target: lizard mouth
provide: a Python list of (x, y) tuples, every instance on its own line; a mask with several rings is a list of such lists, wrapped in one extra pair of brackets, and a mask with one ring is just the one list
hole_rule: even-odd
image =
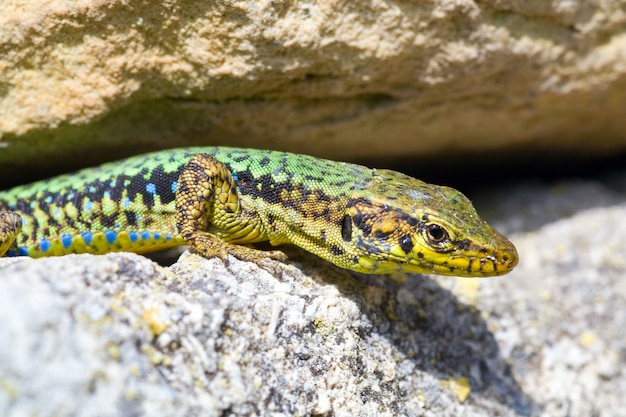
[(414, 258), (402, 264), (401, 269), (407, 272), (416, 272), (421, 273), (428, 272), (440, 275), (467, 277), (487, 277), (505, 275), (515, 268), (520, 258), (515, 247), (506, 237), (499, 235), (490, 245), (474, 244), (468, 244), (462, 250), (440, 253), (430, 253), (427, 260)]
[(490, 268), (485, 271), (491, 272), (495, 275), (503, 275), (508, 273), (513, 270), (519, 261), (519, 256), (516, 247), (505, 237), (501, 235), (498, 235), (495, 244), (495, 249), (492, 254), (486, 257), (487, 261), (484, 261), (484, 265), (491, 264)]
[(468, 267), (474, 272), (486, 276), (497, 276), (509, 273), (518, 264), (519, 258), (515, 247), (511, 245), (512, 247), (495, 250), (493, 254), (482, 258), (477, 258), (470, 262)]
[(487, 277), (504, 275), (510, 272), (518, 263), (519, 258), (515, 247), (511, 244), (506, 247), (501, 247), (486, 253), (485, 249), (456, 254), (444, 253), (431, 253), (427, 260), (418, 257), (402, 261), (388, 259), (382, 260), (373, 258), (369, 256), (360, 256), (359, 261), (360, 267), (359, 272), (372, 273), (392, 273), (400, 270), (411, 273), (432, 274), (465, 277)]
[(496, 251), (494, 255), (495, 260), (494, 263), (495, 267), (494, 268), (498, 275), (506, 274), (515, 268), (519, 261), (519, 257), (516, 249), (513, 245), (510, 248)]
[(435, 273), (445, 275), (453, 275), (465, 277), (485, 277), (505, 275), (513, 270), (519, 261), (519, 257), (516, 248), (509, 240), (501, 235), (499, 241), (494, 247), (488, 248), (482, 247), (461, 255), (452, 257), (440, 265), (435, 265), (433, 269)]

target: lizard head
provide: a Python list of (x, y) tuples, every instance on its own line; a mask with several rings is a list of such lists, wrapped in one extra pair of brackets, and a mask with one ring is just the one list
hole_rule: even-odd
[(469, 199), (453, 188), (428, 184), (400, 173), (388, 170), (376, 170), (372, 179), (352, 196), (343, 217), (341, 230), (344, 244), (351, 247), (352, 260), (349, 268), (364, 273), (388, 273), (400, 270), (410, 272), (460, 276), (483, 277), (507, 274), (517, 265), (518, 255), (515, 247), (509, 240), (480, 218)]

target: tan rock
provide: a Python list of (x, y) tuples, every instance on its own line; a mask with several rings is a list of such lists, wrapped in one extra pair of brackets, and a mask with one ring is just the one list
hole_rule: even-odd
[[(378, 156), (423, 155), (496, 149), (584, 149), (598, 152), (625, 149), (626, 126), (623, 122), (626, 76), (625, 2), (511, 1), (442, 0), (437, 2), (387, 1), (175, 1), (154, 3), (134, 1), (55, 2), (34, 0), (5, 4), (0, 19), (0, 138), (5, 148), (0, 153), (0, 174), (20, 172), (19, 160), (35, 162), (36, 167), (55, 162), (49, 155), (88, 154), (90, 149), (116, 149), (115, 154), (137, 153), (140, 149), (195, 144), (223, 144), (283, 149), (343, 159)], [(109, 159), (100, 151), (94, 160)]]

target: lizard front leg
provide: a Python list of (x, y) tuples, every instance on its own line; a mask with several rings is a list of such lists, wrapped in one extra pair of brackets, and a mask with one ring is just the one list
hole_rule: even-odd
[(2, 211), (0, 214), (0, 257), (4, 255), (11, 247), (21, 230), (22, 222), (21, 217), (15, 211)]
[(254, 262), (261, 265), (262, 261), (268, 258), (285, 261), (286, 257), (281, 251), (263, 251), (229, 243), (208, 232), (211, 226), (219, 229), (223, 235), (234, 234), (255, 220), (243, 217), (235, 182), (227, 166), (209, 154), (197, 154), (190, 158), (182, 170), (179, 177), (175, 200), (177, 228), (182, 237), (204, 256), (211, 257), (218, 256), (225, 260), (229, 253), (241, 260)]

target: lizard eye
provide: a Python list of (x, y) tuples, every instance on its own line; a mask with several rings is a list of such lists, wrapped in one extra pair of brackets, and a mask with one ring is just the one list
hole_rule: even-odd
[(351, 241), (352, 237), (352, 220), (350, 216), (349, 215), (345, 215), (342, 220), (342, 223), (341, 234), (344, 241), (347, 242)]
[(438, 244), (444, 241), (449, 239), (448, 234), (444, 228), (436, 224), (431, 224), (427, 226), (426, 231), (427, 237), (430, 242), (434, 244)]

